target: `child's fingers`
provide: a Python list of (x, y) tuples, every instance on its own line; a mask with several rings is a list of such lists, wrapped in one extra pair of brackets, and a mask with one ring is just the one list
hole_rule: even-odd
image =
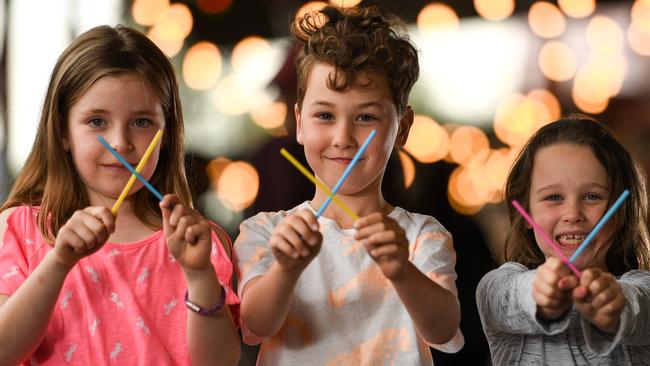
[(567, 275), (569, 276), (562, 277), (558, 282), (558, 287), (562, 290), (569, 290), (574, 288), (579, 285), (578, 284), (578, 279), (573, 275)]
[(605, 289), (596, 295), (592, 297), (591, 304), (594, 308), (600, 308), (614, 300), (618, 293), (615, 288), (610, 287)]
[(270, 240), (270, 245), (273, 250), (287, 256), (295, 259), (299, 257), (299, 253), (295, 249), (283, 236), (279, 235), (273, 235)]
[(191, 244), (195, 244), (201, 239), (206, 237), (206, 235), (209, 236), (210, 228), (209, 224), (204, 220), (203, 221), (199, 221), (193, 225), (189, 226), (185, 232), (185, 241)]
[(103, 225), (108, 233), (113, 233), (115, 229), (115, 217), (109, 209), (105, 207), (101, 206), (97, 206), (93, 207), (89, 207), (85, 210), (94, 216), (99, 220), (100, 220)]
[(298, 236), (299, 242), (291, 240), (294, 246), (302, 246), (305, 244), (312, 246), (316, 245), (318, 242), (318, 238), (316, 234), (318, 231), (313, 229), (307, 221), (301, 216), (296, 215), (296, 216), (291, 217), (287, 220), (287, 224), (291, 229)]
[(379, 246), (372, 248), (369, 252), (369, 253), (372, 257), (376, 259), (381, 257), (390, 256), (397, 256), (399, 253), (399, 246), (395, 244), (388, 244), (386, 245)]
[(304, 209), (300, 211), (299, 211), (297, 215), (298, 216), (302, 218), (312, 231), (318, 231), (320, 227), (320, 226), (317, 219), (313, 213), (309, 210), (308, 209)]
[(561, 278), (551, 264), (547, 260), (547, 264), (543, 265), (538, 268), (538, 276), (540, 280), (546, 283), (551, 286), (555, 287)]
[(378, 222), (382, 220), (384, 216), (380, 213), (379, 212), (375, 212), (368, 215), (357, 220), (353, 225), (354, 228), (358, 230)]
[(357, 230), (354, 236), (355, 240), (360, 240), (368, 237), (375, 233), (387, 231), (391, 229), (388, 223), (382, 220), (365, 226)]
[(394, 231), (381, 231), (375, 233), (364, 239), (364, 244), (369, 251), (375, 247), (382, 246), (389, 243), (404, 244), (402, 238)]
[(534, 282), (534, 291), (537, 295), (539, 300), (544, 303), (538, 303), (539, 305), (544, 306), (555, 306), (559, 305), (562, 300), (566, 297), (563, 293), (559, 291), (553, 286), (546, 283), (542, 281)]
[(600, 277), (600, 271), (595, 269), (587, 269), (582, 272), (582, 274), (580, 278), (580, 286), (582, 286), (588, 289), (590, 285), (596, 278)]
[(276, 235), (292, 247), (292, 251), (294, 251), (300, 256), (309, 256), (309, 250), (300, 233), (296, 230), (295, 226), (302, 227), (303, 230), (306, 230), (306, 224), (300, 220), (296, 223), (287, 223), (284, 225), (280, 225), (276, 230), (274, 235)]
[(622, 292), (619, 292), (611, 301), (602, 306), (599, 310), (602, 314), (607, 315), (615, 315), (620, 314), (625, 305), (625, 298)]
[(561, 259), (554, 257), (549, 257), (545, 263), (545, 265), (549, 268), (559, 277), (563, 277), (571, 274), (572, 273), (568, 266)]

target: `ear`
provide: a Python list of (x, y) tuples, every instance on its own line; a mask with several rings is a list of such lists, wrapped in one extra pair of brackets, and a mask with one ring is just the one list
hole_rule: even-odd
[(301, 145), (304, 145), (304, 139), (302, 131), (302, 125), (300, 109), (297, 103), (294, 106), (294, 110), (296, 125), (296, 138), (297, 142)]
[(63, 149), (65, 152), (69, 152), (70, 150), (70, 145), (69, 140), (67, 135), (67, 131), (63, 133), (62, 140)]
[(395, 146), (399, 148), (403, 147), (405, 145), (408, 138), (409, 132), (414, 120), (414, 115), (411, 106), (407, 106), (406, 111), (399, 121), (399, 126), (396, 139)]

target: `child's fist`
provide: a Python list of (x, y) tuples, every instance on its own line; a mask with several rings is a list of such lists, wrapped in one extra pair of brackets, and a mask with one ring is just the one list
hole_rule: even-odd
[(554, 320), (560, 317), (572, 304), (571, 291), (577, 284), (577, 279), (566, 265), (560, 259), (553, 257), (549, 257), (543, 264), (539, 266), (533, 284), (532, 294), (537, 306), (540, 317), (547, 320)]
[(305, 268), (318, 253), (322, 244), (322, 235), (319, 231), (319, 225), (317, 219), (311, 211), (304, 209), (293, 215), (285, 217), (283, 221), (275, 228), (269, 242), (274, 256), (281, 267), (286, 271), (301, 270)]
[(409, 254), (409, 244), (404, 229), (393, 219), (378, 212), (376, 212), (362, 218), (355, 222), (355, 227), (357, 231), (355, 235), (355, 240), (362, 240), (365, 247), (370, 256), (378, 263), (382, 272), (388, 279), (393, 280), (400, 276), (403, 272), (408, 262)]
[(620, 316), (623, 310), (625, 303), (625, 298), (620, 286), (612, 274), (603, 271), (599, 269), (594, 268), (583, 271), (580, 280), (579, 286), (573, 290), (573, 299), (579, 312), (585, 319), (604, 332), (612, 334), (616, 332), (620, 322)]
[(95, 206), (91, 206), (84, 209), (76, 211), (59, 231), (55, 240), (55, 251), (58, 262), (68, 267), (74, 266), (80, 259), (93, 253), (100, 249), (108, 239), (110, 235), (115, 229), (115, 218), (109, 209), (105, 207)]

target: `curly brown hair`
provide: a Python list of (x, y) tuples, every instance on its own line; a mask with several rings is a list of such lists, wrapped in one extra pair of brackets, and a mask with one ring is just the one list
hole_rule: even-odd
[[(650, 242), (647, 224), (647, 213), (648, 209), (645, 174), (625, 148), (617, 141), (603, 124), (589, 117), (582, 115), (573, 115), (558, 120), (543, 127), (532, 136), (520, 153), (510, 171), (506, 184), (505, 195), (508, 203), (517, 200), (528, 210), (530, 182), (536, 152), (545, 147), (562, 143), (566, 143), (589, 147), (597, 159), (604, 167), (608, 176), (610, 188), (610, 205), (627, 188), (630, 192), (630, 196), (613, 217), (616, 229), (611, 246), (607, 249), (606, 258), (607, 269), (615, 275), (620, 275), (632, 269), (650, 269)], [(509, 224), (504, 251), (504, 259), (521, 263), (531, 269), (535, 268), (545, 261), (544, 255), (535, 243), (535, 239), (532, 230), (527, 228), (523, 219), (511, 204), (509, 208)]]
[(334, 66), (335, 70), (328, 80), (328, 88), (338, 91), (344, 90), (350, 84), (359, 82), (357, 75), (362, 72), (376, 73), (385, 77), (392, 97), (399, 113), (403, 114), (406, 110), (411, 89), (419, 76), (419, 68), (417, 50), (406, 34), (402, 32), (403, 22), (396, 16), (382, 12), (378, 7), (354, 8), (340, 8), (333, 6), (326, 6), (318, 12), (310, 13), (292, 23), (292, 36), (298, 43), (298, 52), (296, 58), (297, 78), (298, 82), (297, 93), (297, 105), (301, 109), (309, 74), (315, 63), (319, 62)]

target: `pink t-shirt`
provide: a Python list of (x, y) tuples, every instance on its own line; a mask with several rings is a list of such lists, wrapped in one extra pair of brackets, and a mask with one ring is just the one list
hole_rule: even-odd
[[(97, 252), (80, 260), (67, 276), (50, 321), (45, 339), (26, 364), (51, 365), (71, 364), (86, 365), (96, 364), (145, 365), (187, 365), (189, 361), (186, 333), (187, 309), (183, 301), (187, 285), (181, 268), (168, 251), (162, 231), (157, 231), (148, 237), (136, 242), (125, 244), (107, 243)], [(14, 209), (7, 219), (7, 227), (4, 239), (0, 244), (0, 294), (12, 295), (53, 247), (45, 243), (39, 231), (36, 219), (38, 211), (36, 207), (22, 206)], [(232, 264), (216, 234), (212, 232), (213, 249), (211, 258), (219, 280), (226, 291), (226, 303), (230, 305), (236, 320), (239, 300), (231, 286), (233, 271)]]

